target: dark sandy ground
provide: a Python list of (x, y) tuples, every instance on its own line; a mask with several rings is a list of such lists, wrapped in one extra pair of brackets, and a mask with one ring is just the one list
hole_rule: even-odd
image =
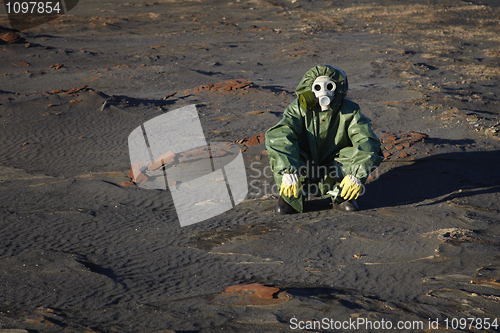
[[(496, 331), (480, 329), (476, 319), (500, 317), (500, 171), (499, 113), (500, 3), (494, 0), (361, 1), (115, 1), (81, 1), (73, 10), (51, 22), (19, 32), (23, 40), (10, 44), (9, 26), (1, 4), (0, 45), (0, 332), (289, 332), (291, 320), (373, 320), (422, 322), (425, 328), (404, 330), (429, 332), (429, 321), (439, 320), (439, 330), (445, 330), (445, 319), (477, 318), (460, 331)], [(349, 97), (360, 104), (382, 140), (387, 157), (359, 200), (362, 211), (350, 214), (312, 208), (302, 215), (280, 216), (273, 213), (274, 200), (264, 144), (247, 139), (264, 132), (280, 118), (304, 72), (319, 63), (328, 63), (346, 70), (350, 84)], [(127, 138), (131, 131), (148, 119), (189, 104), (197, 105), (207, 141), (239, 141), (245, 158), (250, 193), (242, 205), (204, 222), (181, 228), (169, 192), (143, 189), (130, 184)], [(213, 84), (238, 79), (248, 81), (233, 89), (208, 89)], [(323, 329), (309, 331), (355, 331), (351, 329)]]

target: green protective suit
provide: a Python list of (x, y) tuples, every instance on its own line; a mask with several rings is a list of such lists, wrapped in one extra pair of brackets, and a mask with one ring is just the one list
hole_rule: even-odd
[[(296, 90), (297, 95), (310, 91), (313, 83), (318, 76), (329, 76), (337, 85), (334, 96), (328, 111), (322, 111), (318, 104), (306, 110), (301, 107), (297, 98), (285, 110), (282, 120), (266, 132), (266, 147), (275, 181), (279, 189), (281, 185), (282, 173), (295, 169), (303, 183), (306, 193), (311, 184), (315, 184), (321, 195), (330, 196), (336, 202), (341, 202), (339, 185), (344, 175), (351, 174), (364, 184), (371, 171), (382, 163), (383, 157), (380, 148), (380, 140), (373, 132), (371, 128), (371, 120), (362, 114), (358, 105), (345, 97), (348, 90), (348, 84), (346, 74), (341, 70), (329, 65), (318, 65), (307, 72), (302, 79)], [(283, 196), (283, 199), (299, 212), (303, 212), (302, 193), (298, 198)]]

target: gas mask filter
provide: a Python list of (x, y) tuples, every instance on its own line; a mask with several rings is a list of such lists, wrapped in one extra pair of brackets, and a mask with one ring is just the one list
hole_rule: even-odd
[(335, 82), (331, 80), (331, 78), (327, 76), (319, 76), (313, 83), (312, 87), (312, 91), (319, 102), (321, 109), (321, 111), (325, 111), (329, 110), (329, 105), (333, 99), (336, 86)]

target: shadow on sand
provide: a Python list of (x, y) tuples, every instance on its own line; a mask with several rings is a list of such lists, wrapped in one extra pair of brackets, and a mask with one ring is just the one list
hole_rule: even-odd
[[(418, 203), (430, 199), (437, 199), (434, 204), (454, 198), (467, 197), (479, 194), (494, 193), (500, 192), (500, 151), (482, 151), (478, 152), (457, 152), (440, 154), (417, 160), (413, 164), (397, 167), (383, 174), (376, 180), (366, 185), (366, 194), (358, 200), (363, 209), (369, 209), (395, 206)], [(459, 193), (460, 189), (468, 190)]]

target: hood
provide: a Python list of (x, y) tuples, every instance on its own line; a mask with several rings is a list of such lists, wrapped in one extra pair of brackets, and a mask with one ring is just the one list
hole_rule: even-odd
[(340, 104), (343, 98), (347, 95), (348, 89), (348, 84), (347, 77), (344, 71), (340, 69), (330, 65), (318, 65), (306, 72), (301, 81), (294, 92), (298, 95), (307, 91), (311, 91), (312, 85), (316, 78), (320, 76), (327, 76), (331, 78), (335, 83), (337, 87), (335, 91), (335, 95), (333, 103)]

